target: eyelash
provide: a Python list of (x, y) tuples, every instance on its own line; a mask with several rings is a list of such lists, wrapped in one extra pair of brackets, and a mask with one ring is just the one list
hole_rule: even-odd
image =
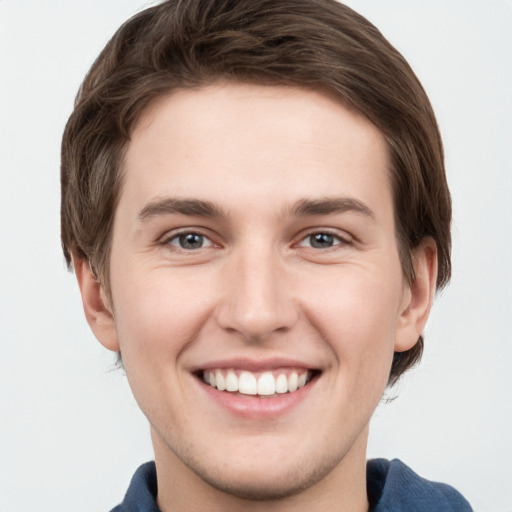
[[(189, 230), (176, 233), (171, 236), (164, 239), (161, 245), (170, 245), (182, 251), (189, 252), (214, 246), (215, 244), (209, 237), (197, 231)], [(347, 237), (343, 237), (338, 234), (326, 229), (322, 230), (313, 231), (302, 237), (296, 245), (300, 247), (308, 247), (312, 249), (324, 250), (341, 245), (349, 245), (353, 242)], [(192, 236), (199, 237), (201, 244), (199, 247), (189, 247), (187, 248), (182, 246), (185, 242), (186, 237), (190, 237)], [(327, 237), (327, 240), (333, 242), (332, 244), (327, 247), (314, 247), (314, 237)], [(309, 246), (304, 242), (310, 241)], [(204, 245), (206, 241), (207, 245)]]
[(344, 245), (351, 245), (351, 240), (347, 237), (343, 237), (339, 234), (333, 232), (329, 230), (318, 230), (309, 233), (301, 239), (298, 245), (305, 247), (304, 242), (308, 240), (313, 243), (313, 237), (318, 237), (322, 236), (325, 237), (329, 237), (334, 243), (328, 247), (315, 247), (312, 245), (306, 246), (315, 249), (330, 249), (333, 247)]
[[(210, 247), (214, 245), (213, 241), (207, 236), (199, 232), (190, 230), (192, 231), (185, 231), (177, 233), (163, 240), (163, 245), (171, 245), (179, 249), (184, 251), (189, 252), (193, 251), (197, 249), (202, 249), (206, 247)], [(191, 236), (200, 237), (202, 242), (200, 247), (192, 248), (186, 248), (181, 246), (180, 242), (184, 241), (186, 237), (190, 237)], [(208, 245), (204, 245), (204, 241), (208, 241)], [(175, 240), (177, 243), (173, 243)]]

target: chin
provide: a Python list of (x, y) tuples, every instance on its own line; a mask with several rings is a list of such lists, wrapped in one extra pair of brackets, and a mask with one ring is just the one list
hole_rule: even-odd
[(260, 467), (260, 465), (247, 467), (231, 465), (224, 469), (217, 469), (212, 472), (212, 466), (204, 467), (198, 466), (189, 468), (202, 480), (216, 490), (237, 498), (253, 501), (273, 501), (285, 499), (300, 493), (316, 484), (328, 475), (336, 466), (339, 461), (333, 457), (332, 459), (316, 460), (311, 459), (300, 463), (295, 463), (290, 468), (290, 461), (285, 461), (280, 466), (274, 462), (269, 462)]

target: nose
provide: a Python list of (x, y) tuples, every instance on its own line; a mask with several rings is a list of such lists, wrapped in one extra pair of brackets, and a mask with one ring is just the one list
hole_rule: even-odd
[(274, 334), (288, 332), (297, 321), (299, 317), (298, 306), (293, 296), (293, 287), (282, 262), (271, 250), (241, 254), (226, 265), (220, 289), (225, 290), (217, 307), (217, 321), (220, 327), (228, 331), (240, 334), (245, 340), (253, 342), (262, 342)]

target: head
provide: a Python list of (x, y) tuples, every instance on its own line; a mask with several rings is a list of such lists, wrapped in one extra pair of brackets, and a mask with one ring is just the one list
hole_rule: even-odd
[[(396, 222), (396, 237), (404, 275), (410, 282), (413, 278), (412, 250), (427, 236), (436, 242), (438, 258), (437, 289), (446, 285), (450, 275), (450, 232), (451, 204), (444, 171), (442, 143), (431, 106), (421, 85), (407, 63), (372, 24), (346, 6), (330, 0), (239, 2), (209, 2), (191, 0), (186, 2), (166, 2), (137, 14), (120, 28), (94, 63), (77, 96), (75, 107), (64, 133), (62, 149), (62, 238), (66, 260), (70, 265), (72, 255), (87, 259), (104, 287), (106, 295), (110, 295), (109, 267), (113, 220), (123, 181), (122, 161), (134, 127), (143, 112), (158, 98), (177, 90), (195, 88), (221, 80), (262, 84), (298, 85), (327, 91), (337, 95), (364, 115), (381, 131), (387, 143)], [(411, 350), (395, 354), (389, 382), (394, 382), (421, 357), (423, 342), (421, 337)]]
[[(446, 183), (441, 142), (434, 115), (422, 87), (403, 58), (368, 21), (341, 4), (331, 0), (206, 1), (169, 1), (141, 12), (121, 27), (94, 63), (81, 88), (62, 140), (62, 238), (66, 260), (75, 266), (93, 330), (106, 347), (121, 351), (132, 390), (152, 424), (155, 446), (166, 445), (194, 474), (242, 497), (291, 495), (321, 479), (357, 445), (386, 383), (392, 383), (422, 355), (422, 332), (434, 288), (444, 286), (450, 275), (450, 198)], [(284, 409), (300, 401), (297, 409), (276, 420), (258, 409), (247, 410), (245, 401), (230, 396), (227, 415), (209, 402), (208, 395), (219, 401), (229, 373), (228, 360), (238, 378), (247, 366), (258, 379), (294, 378), (294, 364), (308, 385), (279, 402)], [(290, 485), (270, 474), (254, 483), (272, 453), (278, 459), (306, 437), (287, 473), (294, 476)], [(218, 467), (219, 456), (237, 462), (235, 473), (219, 483), (207, 468)], [(310, 428), (300, 419), (305, 411), (326, 421), (324, 435), (307, 437)], [(213, 421), (205, 431), (202, 426), (205, 414)], [(233, 489), (235, 479), (248, 485)]]

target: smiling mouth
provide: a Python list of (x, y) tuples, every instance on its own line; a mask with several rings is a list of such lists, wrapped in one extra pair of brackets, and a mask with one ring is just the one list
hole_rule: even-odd
[(269, 398), (276, 396), (294, 392), (304, 387), (315, 377), (320, 373), (316, 370), (292, 369), (258, 372), (251, 372), (246, 370), (226, 369), (212, 369), (199, 372), (199, 377), (208, 385), (218, 390), (243, 396), (254, 397), (256, 396)]

